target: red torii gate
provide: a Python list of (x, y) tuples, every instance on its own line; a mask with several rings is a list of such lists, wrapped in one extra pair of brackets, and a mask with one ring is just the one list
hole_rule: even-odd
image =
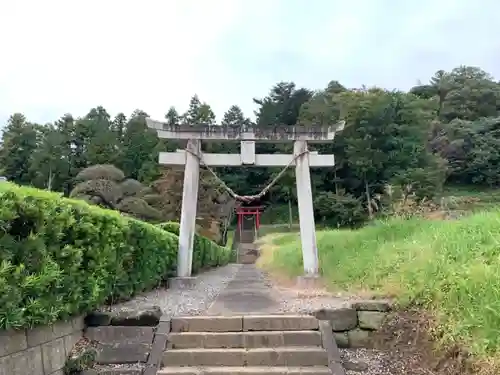
[(254, 206), (246, 207), (240, 206), (236, 208), (236, 213), (238, 216), (238, 230), (241, 232), (243, 224), (243, 217), (246, 215), (251, 215), (255, 216), (255, 227), (256, 231), (258, 231), (260, 226), (260, 219), (261, 211), (266, 207), (262, 206)]

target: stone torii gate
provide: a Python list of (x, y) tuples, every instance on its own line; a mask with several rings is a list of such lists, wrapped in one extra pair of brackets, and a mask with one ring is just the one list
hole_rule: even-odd
[[(207, 167), (242, 166), (284, 167), (295, 166), (299, 214), (300, 234), (302, 249), (305, 278), (317, 278), (319, 270), (310, 173), (310, 167), (331, 167), (335, 165), (334, 155), (323, 155), (308, 151), (308, 143), (327, 143), (332, 142), (337, 132), (343, 130), (345, 122), (341, 121), (336, 126), (320, 127), (289, 126), (271, 127), (273, 126), (262, 127), (250, 126), (234, 127), (195, 125), (197, 126), (170, 125), (147, 118), (148, 127), (157, 131), (159, 138), (168, 139), (187, 140), (187, 149), (174, 152), (160, 152), (159, 163), (165, 165), (185, 165), (181, 215), (177, 271), (177, 277), (171, 280), (171, 286), (186, 287), (192, 285), (192, 264), (193, 244), (197, 212), (200, 164)], [(240, 142), (241, 146), (240, 154), (201, 153), (201, 141), (224, 142)], [(282, 143), (294, 142), (294, 154), (255, 154), (255, 142)], [(235, 195), (235, 198), (246, 198)]]

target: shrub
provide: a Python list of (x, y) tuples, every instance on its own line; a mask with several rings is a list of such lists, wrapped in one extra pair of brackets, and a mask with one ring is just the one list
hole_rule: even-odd
[(126, 197), (119, 202), (116, 207), (118, 208), (120, 212), (127, 213), (136, 217), (136, 218), (148, 221), (161, 221), (161, 212), (150, 206), (147, 202), (140, 198), (136, 197)]
[(100, 205), (105, 208), (117, 210), (123, 213), (134, 217), (141, 220), (151, 221), (156, 223), (162, 221), (162, 213), (143, 199), (142, 192), (147, 192), (146, 188), (138, 181), (133, 179), (125, 179), (124, 173), (119, 169), (112, 165), (95, 165), (84, 169), (78, 173), (75, 179), (78, 182), (71, 192), (69, 197), (84, 200), (88, 203)]
[(165, 230), (178, 236), (179, 236), (180, 232), (180, 224), (176, 222), (165, 222), (167, 223), (162, 223), (157, 225), (164, 230)]
[[(214, 267), (219, 265), (226, 264), (230, 261), (231, 255), (231, 250), (225, 247), (220, 246), (214, 242), (205, 237), (195, 234), (193, 244), (193, 263), (192, 268), (194, 273), (205, 267)], [(180, 231), (180, 224), (176, 222), (168, 222), (157, 225), (162, 229), (178, 236)]]
[(123, 181), (125, 178), (124, 172), (113, 165), (105, 164), (98, 164), (86, 168), (80, 171), (75, 178), (76, 181), (82, 181), (95, 180), (102, 179), (117, 182)]
[[(47, 324), (79, 314), (83, 314), (114, 299), (128, 299), (136, 293), (152, 289), (175, 271), (177, 258), (178, 237), (153, 225), (130, 218), (126, 218), (116, 211), (105, 210), (82, 201), (63, 198), (58, 194), (31, 188), (21, 187), (5, 182), (0, 189), (0, 285), (0, 329), (30, 327), (41, 324)], [(224, 255), (217, 254), (222, 260)]]
[(316, 195), (314, 199), (314, 204), (315, 218), (318, 222), (320, 224), (337, 227), (355, 227), (367, 220), (367, 216), (360, 200), (349, 194), (335, 194), (331, 192), (323, 192)]
[(123, 195), (123, 196), (127, 197), (132, 196), (140, 196), (141, 192), (146, 188), (142, 185), (142, 183), (136, 180), (132, 179), (129, 178), (120, 183), (120, 188)]
[(114, 208), (117, 202), (117, 201), (121, 199), (121, 192), (117, 184), (111, 180), (101, 179), (97, 179), (95, 180), (90, 180), (82, 182), (75, 186), (75, 188), (71, 191), (70, 196), (73, 198), (80, 198), (80, 196), (84, 195), (92, 197), (95, 196), (100, 197), (104, 204), (110, 208)]

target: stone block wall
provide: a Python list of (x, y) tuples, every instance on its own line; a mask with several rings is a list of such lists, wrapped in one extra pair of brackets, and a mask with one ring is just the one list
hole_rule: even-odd
[(76, 318), (66, 322), (58, 322), (54, 325), (37, 327), (37, 328), (25, 330), (14, 330), (0, 331), (0, 375), (63, 375), (63, 370), (66, 359), (76, 343), (82, 338), (84, 325), (83, 318)]
[(372, 333), (380, 329), (390, 309), (390, 303), (386, 301), (367, 300), (369, 301), (360, 301), (352, 303), (350, 306), (336, 309), (322, 309), (315, 311), (314, 316), (319, 320), (328, 320), (331, 324), (335, 340), (340, 348), (354, 348), (369, 347)]

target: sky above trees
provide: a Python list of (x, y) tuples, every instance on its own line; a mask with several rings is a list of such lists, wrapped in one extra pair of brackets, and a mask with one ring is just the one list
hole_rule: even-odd
[(234, 0), (130, 1), (118, 0), (74, 2), (59, 0), (19, 0), (0, 2), (0, 47), (3, 53), (0, 64), (0, 125), (14, 112), (22, 112), (32, 121), (41, 123), (57, 119), (62, 113), (70, 112), (77, 116), (84, 115), (91, 106), (102, 105), (113, 115), (120, 111), (146, 110), (152, 117), (161, 118), (171, 105), (184, 110), (194, 92), (212, 106), (219, 120), (226, 109), (237, 102), (249, 117), (254, 109), (252, 98), (266, 95), (269, 87), (277, 81), (293, 81), (299, 86), (321, 89), (326, 81), (334, 79), (349, 87), (369, 86), (408, 89), (421, 80), (425, 82), (439, 69), (448, 70), (461, 64), (478, 66), (500, 78), (500, 40), (496, 37), (494, 20), (500, 12), (500, 3), (490, 0), (397, 1), (393, 0), (352, 1), (332, 0)]

